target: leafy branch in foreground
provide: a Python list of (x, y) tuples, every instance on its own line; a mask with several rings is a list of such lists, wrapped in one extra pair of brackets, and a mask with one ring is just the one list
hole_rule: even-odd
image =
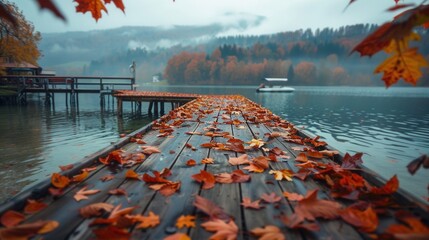
[[(388, 11), (394, 11), (406, 8), (410, 8), (395, 16), (393, 20), (382, 25), (375, 31), (359, 43), (351, 52), (357, 51), (363, 56), (371, 56), (383, 50), (390, 56), (375, 69), (375, 73), (383, 73), (382, 80), (385, 82), (386, 88), (398, 82), (401, 78), (405, 81), (414, 85), (422, 75), (420, 68), (429, 66), (428, 62), (422, 55), (418, 53), (418, 49), (414, 47), (410, 47), (410, 42), (420, 40), (420, 36), (412, 30), (423, 25), (424, 28), (429, 28), (429, 5), (423, 4), (427, 1), (424, 1), (416, 7), (412, 4), (405, 4), (397, 5), (388, 9)], [(350, 4), (356, 0), (351, 0)]]

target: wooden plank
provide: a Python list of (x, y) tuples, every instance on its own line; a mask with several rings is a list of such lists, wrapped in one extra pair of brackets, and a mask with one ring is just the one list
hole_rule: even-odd
[[(140, 175), (145, 173), (152, 174), (153, 170), (161, 171), (164, 168), (170, 168), (182, 152), (185, 147), (184, 145), (191, 136), (185, 134), (186, 132), (195, 130), (195, 127), (199, 124), (196, 122), (186, 122), (182, 124), (182, 126), (173, 132), (173, 138), (167, 137), (163, 143), (160, 146), (161, 153), (152, 155), (142, 164), (135, 171)], [(126, 181), (119, 187), (128, 191), (128, 199), (120, 196), (111, 196), (105, 201), (116, 206), (121, 204), (123, 208), (130, 206), (135, 207), (134, 212), (143, 213), (148, 209), (148, 206), (158, 194), (152, 190), (148, 188), (146, 184), (142, 181), (130, 180), (131, 181)], [(92, 237), (92, 229), (88, 227), (92, 220), (86, 220), (70, 236), (71, 239), (79, 239)], [(159, 203), (161, 203), (165, 206), (165, 199)]]
[[(279, 217), (280, 213), (289, 215), (293, 213), (293, 210), (286, 200), (283, 196), (283, 190), (279, 181), (275, 180), (273, 175), (268, 174), (268, 171), (272, 169), (278, 169), (287, 168), (286, 163), (279, 162), (277, 168), (274, 168), (272, 163), (270, 163), (270, 168), (263, 173), (251, 173), (252, 180), (250, 184), (242, 184), (241, 189), (243, 197), (250, 197), (254, 201), (260, 198), (263, 194), (269, 194), (273, 193), (277, 196), (281, 197), (281, 200), (275, 204), (264, 204), (264, 208), (259, 210), (255, 210), (244, 208), (244, 215), (246, 222), (246, 229), (250, 230), (252, 229), (264, 227), (268, 225), (273, 225), (281, 228), (288, 239), (302, 239), (301, 233), (298, 231), (293, 231), (285, 228)], [(258, 136), (255, 136), (251, 130), (252, 126), (244, 120), (242, 114), (235, 117), (243, 123), (244, 129), (236, 127), (233, 127), (234, 137), (238, 138), (246, 142), (250, 141), (253, 139), (258, 139)], [(246, 151), (250, 159), (260, 156), (267, 156), (264, 152), (260, 150)], [(242, 107), (237, 106), (237, 110), (242, 109)], [(240, 170), (245, 167), (240, 166)]]
[[(125, 180), (125, 172), (129, 169), (112, 168), (104, 166), (98, 171), (84, 181), (73, 186), (63, 195), (59, 198), (51, 202), (46, 209), (35, 214), (26, 219), (26, 222), (32, 222), (38, 219), (43, 219), (56, 220), (61, 224), (61, 228), (58, 228), (51, 232), (44, 235), (45, 238), (61, 239), (65, 239), (70, 233), (74, 229), (84, 220), (79, 214), (79, 209), (90, 204), (95, 203), (102, 202), (109, 197), (108, 191), (119, 187)], [(90, 196), (89, 199), (78, 202), (73, 199), (75, 193), (84, 186), (89, 186), (90, 189), (96, 189), (101, 190), (101, 192)], [(134, 143), (130, 143), (122, 148), (127, 152), (135, 152), (140, 146)], [(99, 179), (107, 175), (115, 175), (114, 179), (104, 182)], [(165, 142), (160, 139), (153, 143), (158, 144)], [(150, 134), (149, 138), (143, 140), (150, 140), (150, 136), (153, 138), (154, 134)], [(136, 169), (139, 165), (131, 167), (131, 169)]]
[[(240, 184), (220, 184), (216, 183), (213, 189), (201, 190), (199, 195), (211, 201), (223, 209), (226, 213), (232, 217), (236, 224), (241, 230), (243, 226), (242, 221), (242, 215), (240, 203), (241, 202), (240, 189)], [(236, 169), (236, 167), (230, 165), (228, 162), (229, 157), (235, 156), (235, 153), (211, 149), (209, 155), (210, 158), (214, 159), (215, 163), (207, 165), (205, 170), (213, 174), (228, 172), (229, 173)], [(202, 219), (205, 219), (205, 215), (198, 214), (197, 223), (197, 228), (190, 230), (189, 234), (192, 239), (209, 239), (212, 234), (201, 227)], [(231, 126), (229, 125), (218, 124), (217, 127), (222, 131), (231, 132)], [(212, 103), (214, 108), (220, 108), (225, 105), (219, 101)], [(216, 137), (213, 139), (217, 142), (221, 142), (225, 143), (227, 141), (222, 137)], [(243, 231), (240, 231), (238, 235), (237, 239), (243, 239)], [(209, 139), (202, 141), (202, 143), (209, 142)], [(218, 123), (218, 118), (212, 120)], [(222, 110), (219, 115), (225, 114)]]

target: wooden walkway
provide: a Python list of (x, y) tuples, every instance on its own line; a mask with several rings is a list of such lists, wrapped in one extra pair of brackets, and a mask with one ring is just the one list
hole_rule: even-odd
[(165, 114), (165, 103), (171, 103), (171, 109), (174, 109), (201, 96), (200, 94), (182, 93), (161, 92), (149, 91), (120, 90), (114, 92), (114, 96), (117, 100), (117, 112), (120, 117), (123, 113), (123, 102), (131, 102), (135, 103), (136, 109), (137, 111), (142, 112), (142, 102), (149, 102), (148, 111), (148, 115), (153, 113), (156, 115), (160, 114), (163, 115)]
[[(330, 150), (328, 146), (316, 138), (310, 138), (297, 131), (294, 126), (244, 97), (238, 96), (218, 96), (214, 97), (201, 97), (177, 108), (153, 123), (125, 137), (121, 141), (86, 158), (59, 174), (75, 181), (67, 184), (57, 174), (54, 186), (50, 179), (19, 195), (12, 201), (4, 203), (0, 209), (2, 219), (12, 218), (10, 210), (14, 210), (25, 216), (24, 220), (16, 227), (0, 229), (0, 239), (11, 232), (15, 234), (24, 234), (22, 225), (40, 220), (51, 220), (41, 224), (35, 231), (41, 239), (158, 239), (185, 234), (194, 239), (258, 239), (258, 235), (265, 234), (266, 239), (361, 239), (378, 238), (391, 239), (395, 236), (410, 239), (429, 239), (427, 207), (398, 190), (394, 177), (385, 185), (374, 176), (355, 168), (359, 161), (359, 155), (343, 158)], [(76, 193), (85, 187), (89, 190), (98, 190), (80, 201), (75, 200)], [(42, 209), (28, 203), (28, 199), (37, 200)], [(246, 155), (251, 164), (233, 165), (237, 161), (246, 161)], [(58, 188), (64, 189), (58, 194)]]

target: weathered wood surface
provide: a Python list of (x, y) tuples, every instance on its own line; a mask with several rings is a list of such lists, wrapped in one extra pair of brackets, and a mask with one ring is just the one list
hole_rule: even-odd
[[(136, 239), (163, 239), (176, 232), (185, 233), (193, 239), (208, 239), (214, 234), (205, 230), (201, 225), (210, 220), (208, 216), (193, 205), (197, 195), (210, 200), (222, 209), (238, 227), (236, 239), (258, 239), (251, 233), (252, 229), (275, 225), (287, 239), (365, 239), (383, 234), (392, 223), (400, 224), (393, 215), (399, 211), (406, 210), (422, 220), (422, 224), (427, 228), (429, 218), (426, 206), (400, 191), (392, 194), (390, 199), (395, 203), (385, 207), (377, 207), (375, 203), (368, 201), (373, 208), (378, 210), (379, 225), (370, 233), (364, 233), (344, 221), (339, 216), (328, 220), (319, 217), (314, 221), (306, 221), (302, 223), (316, 223), (320, 229), (313, 231), (287, 226), (281, 216), (293, 216), (298, 203), (285, 197), (283, 193), (288, 192), (306, 195), (310, 190), (318, 189), (318, 198), (337, 202), (345, 208), (358, 201), (332, 197), (332, 187), (325, 182), (310, 176), (305, 180), (293, 177), (292, 181), (277, 180), (268, 171), (288, 169), (296, 173), (300, 170), (295, 160), (301, 152), (298, 148), (313, 148), (286, 140), (282, 137), (288, 134), (293, 125), (275, 116), (271, 112), (240, 96), (219, 96), (215, 97), (202, 97), (172, 111), (157, 121), (125, 137), (121, 141), (86, 158), (61, 174), (70, 177), (79, 174), (83, 168), (96, 167), (84, 181), (70, 184), (60, 196), (54, 197), (49, 194), (48, 188), (52, 187), (48, 179), (36, 187), (25, 192), (0, 207), (0, 215), (11, 210), (22, 212), (27, 200), (32, 199), (46, 203), (47, 207), (36, 213), (26, 215), (24, 223), (30, 223), (40, 220), (51, 220), (59, 222), (58, 228), (39, 236), (45, 239), (96, 239), (95, 230), (110, 228), (106, 224), (93, 226), (93, 218), (84, 218), (79, 214), (80, 209), (93, 203), (103, 202), (123, 208), (133, 207), (129, 215), (147, 215), (151, 212), (159, 216), (161, 222), (157, 226), (145, 229), (138, 228), (138, 222), (110, 223), (120, 230), (125, 238)], [(157, 191), (151, 189), (145, 181), (125, 178), (125, 173), (132, 168), (141, 178), (145, 174), (153, 175), (153, 171), (160, 172), (167, 168), (172, 172), (168, 180), (181, 183), (180, 190), (169, 196), (165, 196)], [(249, 182), (225, 184), (216, 183), (213, 188), (203, 190), (203, 185), (191, 177), (203, 170), (213, 174), (230, 173), (235, 170), (241, 170), (252, 177)], [(127, 167), (114, 163), (106, 165), (99, 162), (99, 157), (105, 158), (112, 151), (122, 149), (124, 155), (142, 152), (141, 146), (153, 146), (159, 148), (161, 153), (147, 154), (143, 162)], [(247, 165), (232, 166), (227, 160), (246, 154), (250, 160), (262, 156), (274, 158), (270, 152), (275, 148), (280, 149), (284, 156), (277, 156), (277, 161), (268, 161), (268, 168), (261, 173), (248, 172)], [(243, 151), (228, 151), (217, 148), (202, 147), (201, 144), (213, 142), (226, 145), (231, 138), (242, 140), (247, 148)], [(195, 216), (196, 227), (177, 229), (176, 220), (183, 215)], [(84, 186), (101, 191), (79, 202), (72, 197)], [(245, 208), (242, 204), (244, 198), (249, 198), (253, 201), (260, 201), (260, 209)], [(363, 171), (355, 171), (365, 177), (369, 183), (383, 185), (378, 178)], [(281, 199), (274, 203), (262, 203), (261, 196), (265, 194), (274, 194)], [(327, 157), (320, 159), (308, 158), (312, 161), (332, 164), (341, 160), (341, 156), (336, 156), (331, 159)], [(126, 190), (126, 195), (109, 195), (109, 190), (119, 188)], [(251, 139), (261, 139), (265, 144), (261, 147), (250, 147)], [(214, 164), (202, 164), (200, 160), (210, 158), (214, 160)], [(100, 178), (113, 174), (113, 180), (101, 182)], [(194, 166), (186, 165), (191, 158), (198, 163)], [(428, 233), (417, 235), (423, 239), (428, 238)], [(110, 214), (106, 213), (100, 217), (107, 218)], [(324, 147), (316, 147), (320, 150), (328, 148)], [(111, 238), (118, 237), (112, 233)], [(137, 137), (141, 143), (135, 142)]]

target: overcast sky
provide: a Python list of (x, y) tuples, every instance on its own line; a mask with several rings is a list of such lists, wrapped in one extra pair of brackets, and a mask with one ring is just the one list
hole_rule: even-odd
[[(231, 34), (262, 34), (301, 29), (312, 28), (336, 27), (360, 23), (375, 23), (380, 24), (394, 17), (392, 13), (387, 13), (386, 9), (394, 5), (394, 0), (359, 0), (352, 4), (347, 10), (343, 11), (349, 0), (178, 0), (174, 2), (170, 0), (123, 0), (125, 7), (125, 14), (112, 4), (107, 5), (108, 15), (103, 13), (103, 17), (96, 22), (89, 13), (84, 14), (75, 12), (76, 3), (72, 0), (54, 0), (61, 11), (68, 18), (66, 23), (54, 17), (51, 12), (39, 10), (35, 0), (10, 0), (17, 4), (29, 21), (33, 22), (37, 30), (43, 33), (54, 32), (79, 31), (114, 28), (124, 26), (161, 26), (184, 25), (204, 25), (213, 23), (236, 24), (238, 30), (231, 30)], [(405, 0), (406, 3), (420, 3), (420, 1)]]

